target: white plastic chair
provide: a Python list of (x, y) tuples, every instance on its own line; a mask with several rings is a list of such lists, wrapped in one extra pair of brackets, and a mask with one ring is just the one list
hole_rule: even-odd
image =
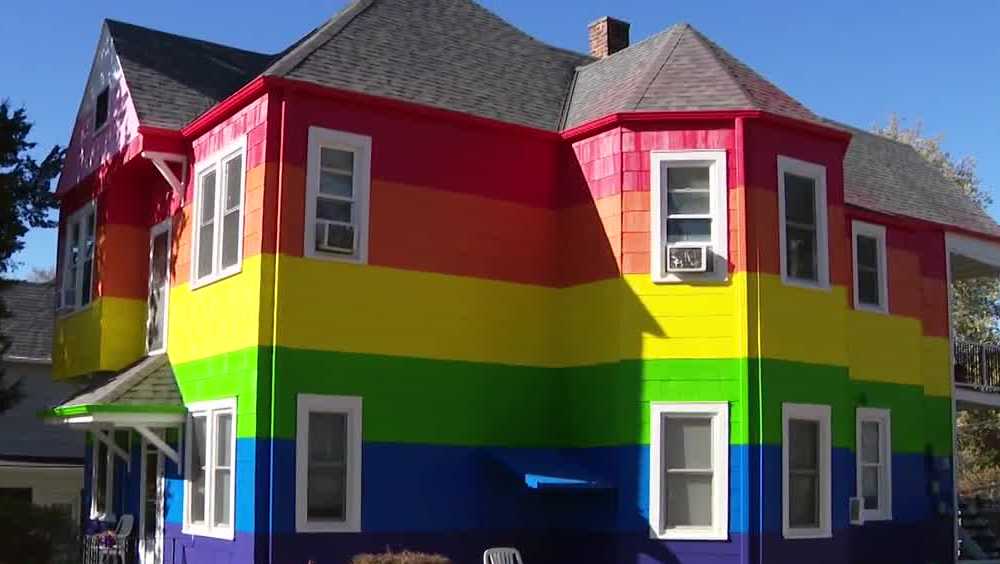
[(483, 564), (524, 564), (519, 552), (516, 548), (504, 547), (489, 548), (484, 552), (483, 559)]

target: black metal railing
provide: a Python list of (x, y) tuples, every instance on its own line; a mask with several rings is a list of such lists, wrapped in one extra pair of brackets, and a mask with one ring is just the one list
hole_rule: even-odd
[(955, 367), (955, 380), (957, 385), (974, 388), (978, 391), (1000, 393), (1000, 346), (996, 345), (961, 342), (956, 342), (954, 351)]
[(82, 556), (81, 560), (82, 564), (132, 564), (138, 562), (135, 538), (116, 538), (105, 533), (85, 535), (82, 538)]

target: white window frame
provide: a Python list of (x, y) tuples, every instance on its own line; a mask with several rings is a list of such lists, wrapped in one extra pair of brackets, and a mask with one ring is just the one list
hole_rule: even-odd
[[(858, 407), (856, 411), (856, 496), (862, 499), (862, 511), (863, 521), (879, 521), (892, 519), (892, 464), (891, 429), (891, 412), (887, 409)], [(879, 506), (876, 510), (865, 509), (862, 496), (862, 469), (865, 465), (862, 460), (861, 452), (862, 426), (863, 422), (873, 422), (879, 424), (879, 455), (881, 463), (879, 467)]]
[[(192, 234), (192, 241), (190, 273), (191, 289), (195, 289), (241, 272), (243, 257), (243, 239), (246, 210), (246, 186), (247, 166), (246, 135), (243, 135), (209, 157), (196, 164), (193, 178), (195, 194), (191, 216)], [(222, 241), (226, 179), (224, 175), (224, 164), (237, 157), (241, 157), (240, 189), (240, 206), (237, 233), (237, 260), (235, 264), (225, 268), (222, 267)], [(213, 261), (211, 274), (198, 278), (198, 263), (200, 247), (200, 230), (202, 203), (202, 177), (212, 171), (216, 172), (216, 180), (213, 233)]]
[[(59, 308), (62, 312), (67, 313), (90, 307), (94, 300), (94, 290), (95, 282), (94, 277), (98, 236), (96, 200), (91, 200), (69, 215), (64, 224), (64, 235), (62, 239), (62, 248), (60, 252), (62, 257), (59, 290)], [(86, 261), (86, 257), (81, 258), (79, 271), (74, 284), (74, 304), (66, 303), (65, 298), (64, 287), (67, 281), (67, 274), (70, 268), (72, 239), (71, 235), (73, 226), (78, 224), (81, 231), (81, 246), (86, 244), (86, 235), (84, 231), (86, 227), (86, 218), (93, 213), (94, 223), (94, 239), (91, 249), (92, 255), (90, 259), (91, 264), (90, 273), (89, 302), (85, 305), (81, 305), (83, 293), (83, 270), (82, 266)]]
[[(852, 224), (852, 240), (851, 238), (854, 298), (854, 309), (885, 314), (889, 312), (888, 293), (887, 258), (886, 230), (885, 226), (854, 220)], [(860, 301), (860, 278), (857, 241), (859, 235), (875, 239), (877, 252), (877, 273), (879, 285), (878, 291), (879, 295), (879, 305), (865, 304)]]
[[(683, 403), (653, 402), (651, 406), (649, 516), (650, 537), (656, 539), (687, 540), (728, 540), (729, 508), (729, 404), (724, 402)], [(689, 527), (667, 528), (666, 523), (663, 473), (666, 467), (663, 449), (662, 422), (664, 415), (699, 416), (710, 419), (712, 426), (712, 440), (711, 451), (713, 459), (712, 504), (712, 525), (708, 527)]]
[[(681, 151), (654, 151), (650, 153), (651, 167), (651, 205), (650, 209), (651, 223), (650, 271), (653, 281), (659, 283), (672, 283), (696, 281), (724, 281), (728, 276), (729, 257), (728, 252), (728, 175), (726, 150), (713, 150)], [(667, 200), (663, 195), (666, 187), (661, 185), (660, 168), (665, 161), (669, 166), (709, 166), (710, 186), (710, 217), (712, 224), (710, 260), (714, 261), (712, 271), (704, 273), (683, 273), (667, 272), (664, 257), (666, 237), (665, 205)], [(702, 215), (692, 217), (704, 219)]]
[[(308, 135), (308, 151), (304, 232), (304, 252), (307, 257), (364, 264), (368, 258), (369, 212), (370, 202), (372, 138), (365, 135), (311, 126)], [(345, 254), (316, 250), (316, 203), (320, 193), (321, 148), (335, 149), (354, 153), (353, 189), (355, 212), (354, 224), (356, 241), (354, 254)]]
[[(781, 277), (784, 284), (808, 288), (828, 290), (830, 286), (827, 182), (826, 166), (820, 165), (780, 155), (777, 157), (778, 181), (779, 228)], [(816, 236), (817, 280), (813, 281), (789, 276), (787, 261), (787, 235), (785, 205), (785, 173), (813, 179), (816, 192), (814, 200), (816, 223)]]
[[(782, 408), (782, 517), (783, 537), (787, 539), (811, 539), (832, 537), (832, 521), (831, 506), (832, 488), (831, 475), (832, 453), (831, 424), (831, 408), (827, 405), (784, 403)], [(814, 421), (818, 423), (818, 444), (819, 452), (818, 461), (819, 512), (820, 522), (818, 527), (802, 528), (790, 527), (789, 489), (789, 423), (790, 419)]]
[[(237, 425), (237, 398), (229, 398), (218, 400), (192, 403), (187, 405), (188, 413), (185, 426), (184, 478), (185, 482), (183, 502), (183, 533), (226, 540), (234, 540), (236, 516), (235, 489), (238, 462), (236, 457)], [(228, 526), (214, 525), (216, 446), (218, 438), (216, 430), (216, 415), (228, 411), (232, 416), (232, 423), (229, 436), (230, 446), (231, 475), (228, 494), (231, 513)], [(190, 481), (193, 444), (191, 442), (193, 417), (197, 414), (206, 416), (206, 457), (205, 461), (206, 487), (205, 497), (206, 502), (204, 523), (197, 524), (191, 523), (191, 495), (192, 487)]]
[[(90, 515), (91, 520), (106, 521), (111, 521), (115, 519), (114, 510), (114, 493), (115, 461), (116, 456), (112, 449), (95, 437), (92, 437), (92, 451)], [(102, 478), (105, 483), (106, 508), (97, 508), (96, 484)], [(98, 459), (101, 445), (105, 447), (106, 465), (105, 477), (98, 476)], [(115, 441), (114, 432), (109, 439)]]
[[(150, 232), (149, 241), (149, 269), (148, 284), (152, 283), (152, 274), (153, 242), (157, 236), (166, 233), (167, 239), (167, 271), (166, 276), (163, 308), (164, 314), (162, 346), (155, 349), (149, 349), (149, 319), (147, 319), (146, 333), (144, 340), (148, 355), (164, 354), (167, 349), (167, 341), (169, 318), (170, 270), (171, 259), (173, 255), (172, 242), (172, 219), (167, 219), (153, 227)], [(147, 287), (147, 317), (149, 309), (148, 298), (149, 287)]]
[[(322, 533), (361, 532), (362, 473), (362, 439), (363, 414), (361, 397), (305, 394), (299, 394), (297, 403), (296, 456), (296, 531), (302, 533)], [(308, 519), (308, 507), (307, 500), (308, 488), (309, 414), (316, 412), (344, 414), (347, 418), (347, 484), (345, 514), (345, 521), (318, 521)]]

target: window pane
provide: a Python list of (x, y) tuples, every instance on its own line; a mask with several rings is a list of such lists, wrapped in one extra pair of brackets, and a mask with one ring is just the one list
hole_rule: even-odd
[(352, 203), (324, 198), (317, 198), (317, 218), (348, 223), (352, 222)]
[(232, 452), (231, 434), (232, 434), (232, 413), (220, 413), (216, 415), (216, 439), (215, 443), (216, 451), (216, 466), (230, 467), (232, 462), (231, 458)]
[(81, 244), (81, 226), (79, 222), (75, 222), (70, 225), (70, 251), (69, 262), (74, 265), (79, 264), (80, 260)]
[(706, 166), (692, 167), (672, 165), (665, 162), (660, 165), (666, 169), (667, 189), (671, 191), (675, 190), (694, 189), (708, 190), (710, 186), (710, 167)]
[(216, 172), (214, 170), (203, 175), (201, 184), (202, 192), (201, 206), (200, 225), (212, 222), (214, 218), (215, 202)]
[(190, 522), (199, 523), (204, 522), (205, 518), (206, 485), (205, 462), (207, 457), (206, 430), (207, 419), (203, 417), (193, 417), (190, 440), (191, 456), (190, 476), (188, 482), (190, 489)]
[[(320, 248), (337, 252), (350, 253), (354, 252), (354, 228), (346, 226), (327, 224), (321, 227), (325, 227), (326, 235), (326, 244)], [(317, 243), (319, 244), (321, 240), (317, 239)]]
[(216, 469), (213, 494), (214, 496), (214, 512), (213, 525), (229, 526), (230, 522), (231, 512), (229, 492), (230, 492), (231, 470), (225, 469)]
[(878, 269), (878, 244), (875, 238), (859, 235), (856, 239), (856, 245), (857, 259), (859, 266), (866, 267), (870, 269)]
[(664, 428), (666, 465), (667, 469), (699, 469), (706, 470), (712, 468), (712, 460), (711, 453), (712, 439), (711, 418), (664, 417)]
[(786, 265), (788, 270), (787, 274), (791, 277), (808, 280), (818, 280), (818, 272), (816, 248), (816, 234), (814, 230), (797, 228), (789, 225), (786, 229)]
[(242, 156), (238, 156), (226, 162), (224, 166), (225, 170), (226, 186), (224, 211), (229, 211), (240, 207), (241, 197), (242, 165)]
[(711, 219), (669, 219), (667, 222), (667, 242), (702, 242), (707, 243), (711, 241)]
[(92, 282), (92, 259), (89, 258), (83, 262), (81, 269), (81, 305), (85, 305), (89, 304), (91, 300)]
[(107, 484), (106, 480), (108, 464), (107, 456), (109, 451), (104, 443), (98, 443), (96, 459), (93, 462), (95, 468), (94, 475), (94, 488), (95, 506), (98, 513), (105, 513), (107, 510)]
[(879, 501), (879, 486), (878, 482), (879, 468), (872, 466), (862, 467), (862, 496), (864, 500), (864, 509), (878, 509)]
[(97, 96), (95, 102), (95, 119), (94, 126), (95, 130), (107, 123), (109, 106), (109, 87), (105, 87)]
[(785, 173), (784, 177), (785, 183), (785, 215), (788, 222), (810, 225), (816, 225), (815, 192), (815, 183), (813, 179)]
[(879, 423), (872, 421), (863, 421), (861, 429), (861, 453), (862, 461), (866, 463), (878, 464), (880, 462), (879, 435)]
[(320, 174), (320, 193), (341, 197), (348, 198), (352, 197), (353, 189), (353, 176), (323, 170)]
[(667, 495), (666, 520), (667, 527), (686, 526), (695, 526), (708, 527), (712, 525), (712, 477), (708, 475), (668, 474), (666, 478)]
[(668, 215), (677, 214), (704, 214), (706, 215), (710, 213), (710, 195), (708, 191), (692, 192), (680, 192), (668, 191), (667, 195), (668, 207)]
[(240, 212), (238, 208), (236, 211), (230, 212), (223, 217), (222, 250), (222, 268), (226, 268), (237, 264), (239, 257), (239, 239), (240, 239), (239, 226)]
[(198, 266), (198, 276), (203, 277), (211, 274), (213, 269), (213, 251), (214, 225), (210, 224), (199, 228)]
[(308, 422), (309, 454), (307, 492), (307, 515), (309, 519), (328, 520), (343, 520), (346, 516), (347, 444), (347, 416), (343, 414), (327, 413), (310, 413)]
[(793, 419), (788, 422), (789, 435), (788, 439), (789, 459), (789, 469), (794, 470), (818, 470), (819, 423), (815, 421)]
[(792, 474), (789, 478), (789, 524), (793, 527), (818, 527), (820, 523), (819, 514), (819, 483), (817, 474)]
[(353, 171), (353, 162), (354, 156), (353, 152), (330, 148), (321, 148), (321, 167), (326, 168), (332, 168), (347, 171)]
[(879, 281), (877, 272), (872, 270), (858, 270), (858, 297), (860, 303), (871, 305), (880, 305)]

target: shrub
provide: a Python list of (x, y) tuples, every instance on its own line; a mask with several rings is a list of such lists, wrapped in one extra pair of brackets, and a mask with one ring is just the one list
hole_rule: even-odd
[(437, 554), (430, 554), (406, 551), (395, 553), (387, 550), (387, 552), (376, 554), (360, 554), (355, 556), (352, 560), (352, 564), (451, 564), (451, 562), (447, 557)]

